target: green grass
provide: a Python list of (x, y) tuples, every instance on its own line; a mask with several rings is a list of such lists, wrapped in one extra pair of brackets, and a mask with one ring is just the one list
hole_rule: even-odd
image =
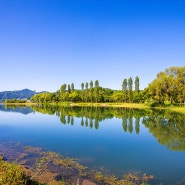
[(169, 109), (177, 112), (185, 114), (185, 107), (170, 107)]
[[(177, 105), (174, 106), (172, 105), (165, 104), (165, 106), (154, 106), (148, 103), (111, 103), (107, 102), (103, 103), (96, 103), (86, 102), (88, 103), (82, 102), (63, 102), (57, 103), (53, 102), (55, 103), (48, 103), (48, 105), (59, 106), (76, 106), (93, 107), (117, 107), (124, 108), (122, 107), (129, 108), (141, 108), (139, 109), (148, 108), (163, 109), (167, 109), (181, 113), (185, 114), (185, 106), (181, 107)], [(38, 103), (33, 103), (29, 102), (31, 103), (23, 103), (7, 104), (7, 106), (10, 105), (20, 106), (23, 105), (28, 106), (35, 105)]]

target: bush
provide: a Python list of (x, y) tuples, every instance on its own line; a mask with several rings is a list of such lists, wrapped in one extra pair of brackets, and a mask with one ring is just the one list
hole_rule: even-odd
[(0, 185), (25, 185), (27, 181), (27, 179), (22, 167), (14, 163), (11, 163), (13, 164), (3, 161), (3, 159), (4, 158), (0, 157)]

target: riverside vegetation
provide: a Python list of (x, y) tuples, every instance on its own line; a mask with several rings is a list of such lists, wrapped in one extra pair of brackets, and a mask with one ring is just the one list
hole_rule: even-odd
[[(122, 90), (113, 90), (108, 88), (104, 88), (99, 85), (99, 81), (97, 79), (94, 83), (91, 79), (90, 83), (86, 82), (81, 82), (81, 90), (74, 89), (74, 83), (70, 84), (62, 84), (59, 90), (52, 93), (46, 92), (32, 96), (30, 100), (32, 103), (45, 104), (51, 103), (56, 104), (69, 104), (75, 105), (76, 103), (80, 105), (88, 105), (92, 106), (94, 102), (96, 107), (98, 105), (103, 106), (105, 102), (109, 107), (112, 103), (116, 104), (125, 103), (137, 103), (140, 107), (144, 102), (146, 106), (154, 107), (171, 106), (185, 106), (185, 66), (182, 67), (172, 67), (168, 68), (164, 71), (157, 74), (157, 76), (144, 90), (140, 90), (139, 85), (140, 81), (138, 75), (133, 82), (132, 76), (128, 79), (124, 79), (122, 83)], [(23, 101), (17, 100), (6, 100), (5, 103), (26, 103)], [(184, 111), (183, 107), (180, 111)], [(136, 107), (136, 104), (132, 105)]]

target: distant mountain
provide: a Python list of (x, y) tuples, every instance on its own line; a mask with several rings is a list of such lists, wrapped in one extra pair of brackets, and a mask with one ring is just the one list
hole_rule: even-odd
[(0, 92), (0, 102), (3, 102), (7, 99), (25, 99), (30, 100), (30, 99), (34, 94), (38, 94), (42, 92), (37, 92), (27, 89), (23, 89), (23, 90), (7, 91)]

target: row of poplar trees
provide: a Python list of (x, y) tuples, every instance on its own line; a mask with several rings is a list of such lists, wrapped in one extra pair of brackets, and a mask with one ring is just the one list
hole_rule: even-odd
[(106, 88), (104, 88), (99, 85), (99, 81), (97, 79), (94, 83), (92, 80), (88, 83), (89, 82), (82, 82), (81, 85), (81, 90), (74, 90), (74, 84), (69, 85), (63, 84), (58, 92), (60, 96), (60, 101), (64, 102), (65, 101), (84, 102), (97, 102), (95, 103), (102, 102), (132, 102), (136, 99), (134, 97), (139, 94), (139, 77), (135, 77), (135, 90), (133, 90), (133, 81), (131, 77), (128, 79), (124, 79), (122, 85), (122, 90), (113, 90)]
[(133, 90), (133, 81), (131, 77), (128, 79), (124, 79), (123, 82), (122, 86), (122, 90), (113, 90), (108, 88), (104, 88), (99, 85), (99, 81), (97, 79), (94, 83), (92, 80), (88, 83), (89, 82), (82, 82), (81, 85), (81, 90), (75, 89), (74, 84), (75, 83), (69, 84), (62, 84), (59, 90), (54, 93), (46, 93), (38, 94), (34, 95), (31, 99), (32, 102), (46, 103), (55, 102), (97, 102), (95, 103), (102, 102), (133, 102), (137, 99), (135, 98), (139, 93), (139, 79), (137, 76), (135, 79), (135, 90)]
[(97, 79), (94, 83), (92, 80), (88, 83), (89, 82), (81, 82), (81, 90), (75, 89), (74, 83), (68, 85), (64, 83), (59, 90), (53, 93), (46, 93), (38, 94), (34, 95), (31, 99), (32, 102), (46, 103), (55, 102), (126, 102), (130, 103), (132, 102), (137, 103), (142, 102), (142, 103), (146, 102), (153, 103), (157, 105), (166, 105), (166, 103), (171, 104), (177, 103), (185, 106), (185, 66), (182, 67), (172, 67), (168, 68), (164, 71), (158, 73), (156, 77), (148, 86), (148, 87), (143, 90), (138, 89), (140, 85), (139, 82), (139, 78), (140, 77), (136, 76), (134, 82), (133, 81), (132, 77), (123, 80), (122, 85), (122, 90), (113, 90), (108, 88), (104, 88), (99, 85), (99, 81)]

